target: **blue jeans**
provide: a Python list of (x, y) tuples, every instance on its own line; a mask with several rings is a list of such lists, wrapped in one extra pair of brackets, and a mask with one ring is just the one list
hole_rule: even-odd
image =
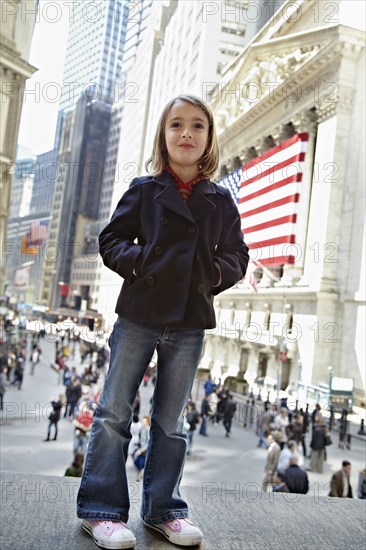
[(201, 357), (204, 329), (172, 329), (132, 322), (119, 316), (110, 338), (111, 351), (110, 366), (99, 404), (95, 412), (83, 474), (77, 500), (77, 515), (81, 518), (128, 521), (129, 497), (125, 465), (131, 436), (132, 404), (155, 349), (158, 355), (157, 378), (152, 402), (151, 425), (143, 481), (141, 516), (144, 521), (152, 525), (188, 516), (188, 506), (181, 496), (179, 490), (186, 452), (186, 437), (183, 431), (183, 415), (192, 387), (198, 363)]

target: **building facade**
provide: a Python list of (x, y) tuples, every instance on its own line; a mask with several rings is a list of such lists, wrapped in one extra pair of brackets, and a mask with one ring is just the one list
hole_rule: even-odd
[[(2, 22), (0, 30), (0, 67), (1, 75), (0, 132), (1, 205), (0, 210), (0, 238), (2, 243), (6, 243), (7, 235), (8, 215), (12, 183), (13, 167), (16, 156), (16, 149), (24, 91), (25, 82), (37, 70), (28, 61), (38, 6), (38, 0), (4, 0), (1, 4), (1, 14)], [(1, 263), (0, 270), (0, 295), (4, 293), (5, 273), (5, 262)]]
[(72, 7), (72, 19), (69, 30), (63, 80), (63, 85), (60, 106), (61, 110), (67, 110), (76, 105), (79, 98), (85, 94), (89, 97), (92, 89), (93, 99), (113, 99), (118, 92), (118, 86), (121, 76), (122, 62), (127, 22), (129, 15), (129, 0), (104, 0), (75, 2)]
[[(297, 207), (296, 240), (291, 246), (296, 260), (291, 264), (274, 265), (256, 269), (257, 291), (249, 290), (246, 281), (215, 299), (219, 327), (207, 335), (203, 364), (223, 379), (229, 375), (243, 379), (266, 392), (275, 388), (294, 392), (300, 398), (328, 399), (332, 377), (353, 378), (356, 402), (364, 403), (365, 381), (365, 349), (362, 341), (365, 328), (365, 219), (364, 156), (362, 152), (365, 140), (363, 123), (365, 71), (365, 33), (359, 25), (363, 18), (357, 12), (360, 3), (335, 1), (333, 18), (328, 15), (326, 2), (286, 2), (223, 75), (223, 83), (212, 103), (218, 123), (220, 147), (223, 165), (222, 175), (231, 173), (254, 158), (261, 159), (276, 146), (281, 146), (289, 137), (307, 133), (308, 140)], [(251, 250), (252, 257), (258, 259), (258, 250)]]

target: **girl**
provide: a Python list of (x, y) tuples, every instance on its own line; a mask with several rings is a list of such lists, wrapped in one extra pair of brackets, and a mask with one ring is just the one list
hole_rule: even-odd
[(111, 351), (110, 366), (101, 398), (95, 413), (84, 471), (78, 496), (78, 517), (83, 519), (82, 526), (102, 548), (125, 548), (135, 546), (135, 537), (127, 527), (129, 500), (125, 464), (129, 444), (133, 401), (155, 350), (158, 358), (156, 383), (152, 404), (150, 436), (144, 471), (141, 516), (145, 525), (162, 533), (173, 543), (186, 546), (200, 544), (202, 532), (188, 520), (188, 507), (179, 490), (186, 451), (186, 438), (183, 432), (183, 413), (190, 394), (202, 348), (204, 329), (215, 328), (213, 296), (231, 287), (245, 276), (249, 250), (244, 243), (239, 214), (229, 191), (209, 181), (217, 170), (219, 161), (217, 141), (211, 109), (198, 98), (188, 95), (181, 95), (170, 101), (161, 115), (154, 142), (152, 155), (147, 164), (148, 176), (135, 178), (117, 206), (110, 222), (99, 237), (101, 255), (106, 266), (125, 279), (116, 306), (118, 317), (110, 338)]

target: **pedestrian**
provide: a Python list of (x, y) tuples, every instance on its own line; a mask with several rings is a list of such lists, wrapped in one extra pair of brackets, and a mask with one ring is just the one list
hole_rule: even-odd
[(207, 423), (209, 418), (210, 412), (210, 395), (205, 395), (205, 396), (202, 401), (201, 406), (201, 423), (200, 427), (199, 434), (203, 436), (208, 436), (207, 431)]
[(310, 445), (311, 449), (311, 455), (310, 464), (308, 470), (309, 471), (320, 473), (323, 473), (323, 467), (325, 456), (325, 445), (326, 427), (323, 418), (322, 414), (319, 412), (316, 416), (314, 421), (312, 433), (312, 437)]
[(289, 424), (287, 408), (281, 407), (278, 412), (274, 419), (274, 428), (277, 433), (276, 437), (281, 449), (283, 449), (288, 440), (287, 431)]
[(272, 488), (273, 492), (286, 492), (286, 493), (290, 492), (288, 487), (286, 483), (285, 474), (285, 473), (280, 471), (276, 473), (276, 475), (274, 479), (274, 483)]
[(89, 436), (90, 431), (93, 419), (93, 412), (90, 406), (85, 402), (77, 413), (73, 422), (74, 428), (74, 442), (73, 449), (74, 455), (80, 454), (84, 456), (86, 452)]
[(366, 468), (365, 468), (359, 472), (358, 482), (357, 495), (359, 499), (366, 499)]
[(211, 374), (209, 374), (207, 379), (204, 385), (204, 388), (205, 394), (210, 395), (214, 392), (216, 388), (216, 384), (213, 382)]
[(189, 429), (187, 433), (187, 455), (190, 455), (192, 451), (194, 431), (195, 433), (197, 426), (199, 422), (199, 415), (194, 402), (189, 400), (187, 407), (187, 413), (186, 418), (189, 425)]
[(269, 403), (266, 402), (264, 405), (264, 409), (259, 416), (258, 421), (259, 440), (257, 444), (258, 448), (264, 447), (268, 450), (268, 443), (266, 438), (266, 434), (269, 430), (270, 418), (270, 410)]
[(321, 413), (321, 407), (319, 403), (316, 403), (313, 412), (312, 410), (311, 418), (311, 422), (314, 428), (314, 424), (317, 422), (317, 418)]
[(228, 395), (224, 412), (223, 420), (223, 424), (225, 429), (225, 436), (229, 438), (231, 431), (231, 425), (236, 411), (237, 405), (236, 401), (233, 399), (233, 395), (229, 392)]
[(72, 464), (66, 470), (64, 476), (67, 477), (67, 476), (72, 477), (81, 477), (83, 468), (84, 459), (84, 455), (82, 454), (76, 454), (74, 456)]
[(295, 455), (289, 458), (289, 464), (288, 468), (284, 472), (285, 480), (288, 487), (290, 493), (307, 494), (309, 487), (309, 481), (307, 473), (303, 469), (299, 467), (298, 463), (299, 457)]
[(262, 484), (262, 491), (267, 492), (274, 481), (274, 477), (277, 469), (277, 465), (281, 449), (280, 446), (275, 439), (272, 433), (267, 433), (268, 446), (267, 455), (267, 459), (265, 467), (265, 473), (264, 478)]
[(295, 456), (297, 456), (297, 452), (296, 443), (293, 439), (287, 442), (287, 443), (281, 451), (279, 457), (277, 468), (277, 471), (280, 471), (284, 472), (288, 467), (290, 463), (290, 459)]
[(140, 435), (142, 428), (142, 424), (137, 414), (134, 414), (133, 417), (130, 429), (131, 435), (131, 439), (129, 445), (128, 454), (132, 457), (140, 445)]
[(32, 348), (30, 359), (31, 363), (31, 375), (34, 375), (35, 367), (39, 362), (40, 361), (41, 351), (37, 344), (34, 344)]
[[(179, 96), (170, 101), (163, 111), (155, 137), (152, 156), (146, 165), (149, 175), (134, 179), (119, 203), (110, 222), (99, 237), (101, 255), (105, 264), (125, 279), (115, 310), (119, 315), (111, 335), (111, 360), (102, 395), (94, 419), (86, 462), (78, 496), (78, 517), (83, 518), (83, 526), (100, 546), (111, 548), (135, 543), (135, 537), (127, 527), (129, 502), (125, 463), (130, 435), (131, 407), (135, 395), (155, 350), (158, 358), (157, 373), (152, 412), (150, 439), (147, 451), (141, 514), (144, 524), (162, 533), (174, 544), (195, 545), (202, 541), (202, 532), (188, 520), (188, 506), (178, 490), (186, 452), (186, 440), (183, 431), (183, 415), (191, 390), (202, 349), (204, 330), (216, 326), (212, 297), (231, 287), (245, 275), (249, 252), (243, 241), (240, 217), (229, 191), (209, 181), (219, 166), (218, 150), (211, 108), (194, 96)], [(105, 524), (107, 520), (112, 539), (105, 534)]]
[(217, 425), (223, 418), (227, 397), (228, 391), (229, 393), (229, 389), (225, 384), (222, 389), (218, 388), (217, 393), (219, 400), (217, 404), (217, 408), (216, 421)]
[(68, 417), (70, 419), (74, 420), (75, 413), (75, 409), (82, 395), (82, 389), (80, 380), (77, 376), (73, 375), (70, 382), (66, 388), (66, 405), (64, 414), (64, 418)]
[(338, 471), (333, 474), (331, 478), (330, 485), (330, 490), (329, 495), (330, 497), (349, 498), (353, 498), (353, 494), (351, 485), (350, 481), (351, 467), (351, 463), (345, 459), (342, 463), (342, 468)]
[(7, 380), (7, 371), (8, 371), (7, 367), (3, 367), (1, 371), (0, 372), (0, 408), (1, 412), (3, 410), (4, 400), (4, 396), (6, 392), (8, 383)]
[(50, 413), (48, 417), (49, 421), (47, 436), (44, 441), (50, 441), (51, 431), (52, 425), (54, 428), (54, 435), (53, 440), (57, 440), (58, 430), (58, 423), (60, 419), (62, 406), (63, 395), (61, 394), (57, 400), (51, 400), (51, 404), (53, 409), (51, 413)]
[(12, 385), (17, 386), (20, 391), (22, 386), (23, 381), (24, 371), (25, 360), (23, 354), (21, 353), (17, 353), (16, 356), (16, 364), (14, 374), (14, 378), (12, 382)]
[(139, 436), (139, 443), (138, 447), (135, 451), (133, 457), (134, 463), (137, 470), (137, 476), (136, 481), (141, 481), (143, 472), (145, 465), (150, 432), (151, 420), (151, 416), (144, 416), (142, 421), (142, 425), (141, 430)]
[(210, 405), (209, 422), (210, 422), (215, 425), (216, 424), (217, 410), (217, 409), (219, 398), (215, 388), (213, 392), (209, 394), (210, 399), (209, 401)]

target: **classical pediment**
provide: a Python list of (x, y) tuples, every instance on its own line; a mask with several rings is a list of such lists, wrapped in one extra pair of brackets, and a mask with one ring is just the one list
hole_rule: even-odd
[(212, 104), (217, 122), (218, 134), (230, 134), (232, 126), (241, 120), (241, 124), (249, 123), (259, 116), (272, 109), (278, 104), (284, 101), (295, 104), (299, 99), (311, 91), (313, 102), (320, 101), (327, 93), (332, 103), (338, 103), (337, 85), (331, 87), (329, 83), (338, 81), (337, 73), (345, 50), (353, 50), (358, 55), (360, 37), (355, 35), (349, 43), (348, 28), (339, 25), (325, 28), (310, 29), (283, 37), (275, 37), (265, 42), (260, 39), (261, 35), (245, 49), (240, 57), (226, 70), (219, 88), (213, 99)]

